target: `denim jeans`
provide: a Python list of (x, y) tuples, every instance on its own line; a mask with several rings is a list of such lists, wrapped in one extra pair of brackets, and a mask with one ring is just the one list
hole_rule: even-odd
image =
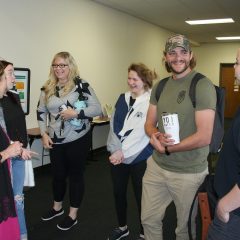
[(14, 157), (16, 158), (12, 158), (12, 172), (13, 186), (13, 190), (16, 207), (18, 218), (19, 223), (20, 227), (20, 231), (21, 235), (27, 234), (26, 223), (25, 223), (24, 204), (24, 200), (23, 189), (25, 173), (25, 162), (19, 157)]

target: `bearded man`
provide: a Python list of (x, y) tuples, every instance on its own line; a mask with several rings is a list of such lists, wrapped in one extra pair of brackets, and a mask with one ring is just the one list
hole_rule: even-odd
[[(189, 240), (187, 224), (190, 208), (195, 194), (208, 172), (208, 166), (207, 159), (209, 152), (209, 145), (211, 141), (216, 105), (216, 92), (214, 86), (210, 80), (205, 77), (199, 80), (196, 86), (196, 105), (195, 109), (189, 96), (189, 90), (192, 79), (197, 73), (193, 70), (196, 64), (190, 44), (189, 40), (183, 35), (177, 34), (167, 39), (164, 54), (164, 60), (166, 69), (171, 75), (165, 85), (159, 99), (156, 99), (156, 91), (158, 84), (153, 87), (145, 127), (146, 133), (150, 136), (150, 141), (154, 148), (153, 155), (147, 160), (147, 168), (143, 180), (142, 207), (142, 224), (144, 228), (145, 239), (150, 240), (162, 240), (162, 222), (167, 206), (173, 201), (176, 207), (177, 217), (177, 227), (175, 231), (177, 240)], [(172, 136), (164, 132), (162, 117), (163, 113), (178, 113), (180, 143), (175, 143)]]

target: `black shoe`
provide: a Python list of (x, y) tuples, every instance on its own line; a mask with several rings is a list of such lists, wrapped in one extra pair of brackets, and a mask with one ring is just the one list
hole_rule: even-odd
[(66, 216), (61, 223), (57, 224), (57, 228), (61, 229), (62, 230), (68, 230), (73, 227), (73, 226), (77, 224), (77, 219), (73, 220), (70, 216)]
[(122, 230), (119, 228), (115, 228), (110, 234), (108, 238), (108, 240), (120, 240), (120, 239), (129, 235), (129, 232), (128, 227), (126, 230)]
[(52, 219), (63, 214), (65, 212), (63, 211), (65, 210), (61, 209), (58, 211), (57, 211), (53, 209), (50, 210), (40, 218), (44, 221), (47, 221)]

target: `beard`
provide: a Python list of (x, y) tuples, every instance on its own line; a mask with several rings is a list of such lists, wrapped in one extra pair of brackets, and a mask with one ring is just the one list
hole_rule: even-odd
[(177, 70), (172, 67), (172, 62), (168, 62), (168, 65), (172, 73), (176, 74), (180, 74), (184, 72), (189, 68), (190, 64), (190, 62), (183, 61), (181, 61), (185, 63), (185, 67), (184, 65), (183, 69), (179, 70)]

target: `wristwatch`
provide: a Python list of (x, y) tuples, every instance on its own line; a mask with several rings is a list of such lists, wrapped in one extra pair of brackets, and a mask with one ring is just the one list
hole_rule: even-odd
[(0, 164), (1, 166), (3, 156), (2, 155), (0, 152)]
[(165, 146), (165, 153), (168, 157), (170, 155), (170, 151), (169, 153), (168, 148), (169, 147)]

